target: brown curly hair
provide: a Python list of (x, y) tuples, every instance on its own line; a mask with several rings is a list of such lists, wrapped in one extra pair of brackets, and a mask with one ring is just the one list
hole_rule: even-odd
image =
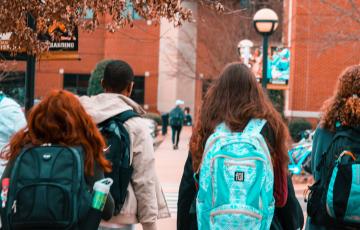
[(353, 127), (360, 126), (360, 65), (355, 65), (349, 67), (340, 75), (334, 95), (324, 103), (323, 110), (322, 108), (323, 114), (320, 124), (322, 127), (331, 131), (335, 131), (338, 122), (343, 126), (348, 126)]

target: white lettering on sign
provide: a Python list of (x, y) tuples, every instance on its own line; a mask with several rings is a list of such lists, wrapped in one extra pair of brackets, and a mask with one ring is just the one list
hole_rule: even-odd
[(50, 44), (50, 48), (74, 48), (74, 43), (65, 42), (61, 42), (59, 43), (52, 43)]

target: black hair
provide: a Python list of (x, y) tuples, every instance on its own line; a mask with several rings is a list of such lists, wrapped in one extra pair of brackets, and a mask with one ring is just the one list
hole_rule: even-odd
[(134, 74), (132, 69), (130, 65), (127, 63), (123, 61), (119, 60), (115, 60), (108, 63), (105, 68), (103, 80), (103, 87), (106, 89), (111, 91), (115, 93), (120, 93), (125, 90), (134, 79)]
[(185, 107), (184, 111), (188, 113), (190, 113), (190, 107)]

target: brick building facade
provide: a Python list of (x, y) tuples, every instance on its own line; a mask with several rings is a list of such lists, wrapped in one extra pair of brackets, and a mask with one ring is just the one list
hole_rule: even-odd
[[(86, 92), (88, 78), (96, 63), (104, 59), (121, 59), (127, 61), (134, 69), (136, 77), (136, 100), (151, 112), (166, 112), (170, 110), (176, 99), (182, 99), (194, 112), (199, 106), (208, 82), (217, 77), (224, 65), (229, 62), (238, 60), (237, 43), (243, 39), (251, 39), (256, 45), (261, 46), (261, 36), (255, 33), (252, 23), (252, 16), (259, 9), (263, 7), (273, 8), (279, 15), (281, 25), (271, 37), (270, 45), (276, 46), (281, 45), (291, 47), (291, 66), (289, 88), (285, 94), (285, 115), (291, 117), (318, 118), (321, 105), (332, 93), (337, 77), (346, 66), (359, 63), (360, 44), (349, 38), (359, 39), (360, 23), (353, 19), (351, 14), (343, 12), (351, 12), (352, 8), (347, 1), (334, 1), (338, 8), (320, 1), (305, 0), (301, 1), (291, 0), (248, 0), (242, 1), (230, 0), (226, 2), (236, 10), (243, 9), (240, 13), (219, 16), (210, 10), (199, 5), (194, 1), (185, 1), (186, 6), (192, 9), (197, 23), (187, 24), (179, 28), (173, 28), (172, 23), (163, 21), (158, 25), (149, 25), (145, 20), (135, 20), (133, 28), (126, 28), (114, 33), (109, 33), (102, 27), (91, 33), (79, 31), (79, 60), (42, 60), (36, 64), (36, 97), (40, 97), (53, 88), (65, 88), (81, 94)], [(17, 69), (24, 71), (24, 63), (17, 63)], [(338, 11), (339, 7), (346, 11)]]
[(295, 1), (297, 0), (286, 0), (284, 4), (284, 15), (285, 23), (284, 36), (284, 41), (291, 49), (291, 71), (290, 85), (286, 102), (286, 115), (290, 117), (300, 117), (318, 119), (320, 115), (320, 110), (324, 101), (332, 95), (338, 75), (349, 65), (359, 64), (360, 60), (359, 49), (360, 51), (360, 45), (358, 41), (360, 37), (360, 24), (356, 19), (355, 13), (356, 9), (351, 5), (350, 1), (344, 0), (329, 1), (311, 0)]
[[(35, 96), (39, 99), (52, 89), (64, 88), (79, 94), (85, 94), (89, 77), (97, 62), (106, 59), (121, 59), (127, 61), (134, 69), (136, 77), (136, 100), (151, 112), (167, 112), (173, 107), (176, 99), (184, 99), (186, 106), (191, 108), (192, 114), (198, 108), (208, 81), (216, 78), (223, 67), (226, 63), (239, 60), (237, 45), (241, 39), (251, 39), (257, 44), (261, 44), (261, 38), (254, 30), (251, 22), (252, 14), (260, 8), (274, 6), (279, 13), (280, 19), (282, 14), (282, 0), (243, 1), (229, 0), (225, 4), (236, 11), (242, 10), (233, 14), (218, 15), (211, 9), (198, 5), (196, 1), (184, 1), (185, 6), (192, 9), (196, 20), (196, 23), (188, 23), (179, 28), (174, 28), (172, 23), (164, 20), (158, 25), (149, 25), (143, 20), (135, 20), (133, 28), (126, 28), (114, 33), (107, 32), (103, 25), (93, 33), (89, 33), (79, 30), (79, 54), (80, 60), (41, 60), (37, 62), (36, 71)], [(281, 27), (271, 40), (277, 44), (281, 43)], [(24, 75), (24, 63), (18, 62), (17, 69)]]
[[(159, 61), (159, 26), (151, 25), (144, 20), (135, 20), (133, 28), (125, 28), (115, 33), (111, 33), (104, 29), (104, 24), (94, 32), (90, 33), (79, 30), (79, 46), (78, 55), (79, 59), (49, 60), (37, 60), (36, 67), (35, 90), (35, 98), (41, 98), (52, 89), (67, 89), (81, 95), (86, 93), (89, 78), (92, 71), (95, 67), (96, 63), (104, 59), (121, 59), (126, 61), (134, 68), (136, 87), (135, 85), (136, 100), (143, 105), (148, 111), (157, 111), (157, 81)], [(24, 79), (25, 63), (21, 62), (17, 62), (14, 68), (14, 79), (19, 78), (22, 82), (19, 81), (18, 86), (24, 85)], [(12, 71), (11, 66), (9, 71)], [(4, 84), (8, 83), (5, 80)]]

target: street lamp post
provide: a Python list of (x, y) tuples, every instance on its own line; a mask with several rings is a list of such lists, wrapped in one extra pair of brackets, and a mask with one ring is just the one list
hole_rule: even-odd
[(256, 12), (253, 18), (254, 28), (255, 26), (256, 31), (262, 35), (263, 37), (263, 62), (262, 81), (262, 85), (264, 89), (266, 89), (268, 80), (267, 77), (268, 53), (268, 39), (271, 34), (277, 29), (279, 20), (277, 15), (273, 10), (266, 8), (265, 8)]
[[(35, 55), (31, 54), (28, 54), (27, 57), (26, 73), (25, 82), (25, 110), (27, 114), (32, 107), (33, 107), (34, 103), (34, 98), (35, 78), (35, 66), (36, 60)], [(35, 30), (36, 26), (36, 22), (32, 15), (29, 12), (27, 22), (28, 23), (28, 27), (34, 30)]]

